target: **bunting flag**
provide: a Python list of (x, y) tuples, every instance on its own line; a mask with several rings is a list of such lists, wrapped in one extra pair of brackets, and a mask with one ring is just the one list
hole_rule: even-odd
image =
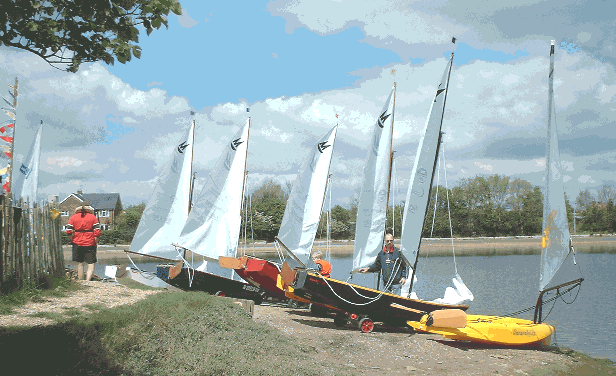
[(4, 136), (0, 136), (0, 140), (1, 139), (9, 143), (13, 142), (13, 137)]
[(2, 145), (0, 145), (0, 149), (4, 150), (3, 151), (2, 153), (6, 155), (9, 158), (11, 158), (12, 154), (11, 155), (10, 147)]
[(8, 193), (10, 193), (10, 182), (8, 178), (7, 181), (2, 186), (3, 189)]
[(7, 175), (8, 171), (8, 166), (5, 167), (1, 169), (0, 170), (0, 177), (4, 177), (3, 178)]
[(12, 112), (7, 110), (4, 110), (4, 111), (8, 116), (14, 120), (15, 120), (15, 113)]

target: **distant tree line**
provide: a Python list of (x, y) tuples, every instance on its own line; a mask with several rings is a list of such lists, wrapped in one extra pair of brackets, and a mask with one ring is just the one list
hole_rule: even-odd
[[(451, 221), (454, 237), (505, 236), (531, 236), (541, 234), (543, 207), (542, 189), (522, 179), (511, 179), (505, 176), (494, 175), (487, 177), (479, 176), (463, 180), (455, 188), (447, 189), (443, 186), (433, 187), (423, 233), (424, 237), (450, 237), (449, 217)], [(291, 185), (282, 186), (272, 181), (267, 181), (246, 198), (242, 210), (241, 239), (272, 242), (279, 231), (290, 191)], [(575, 225), (578, 233), (616, 233), (616, 191), (613, 187), (604, 185), (595, 196), (587, 190), (581, 191), (576, 200)], [(136, 230), (145, 207), (144, 203), (128, 208), (118, 217), (115, 228), (102, 234), (99, 244), (130, 244)], [(329, 229), (330, 237), (337, 240), (354, 239), (358, 193), (350, 201), (349, 209), (336, 204), (331, 210)], [(398, 238), (401, 232), (404, 202), (394, 207), (388, 207), (386, 229)], [(321, 217), (317, 232), (317, 238), (325, 238), (327, 234), (327, 211)], [(574, 211), (565, 194), (570, 231), (574, 232)], [(447, 205), (449, 197), (449, 216)]]

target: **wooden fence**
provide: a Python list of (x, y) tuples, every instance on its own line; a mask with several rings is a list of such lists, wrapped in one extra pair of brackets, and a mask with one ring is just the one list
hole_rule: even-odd
[(64, 273), (65, 269), (61, 240), (61, 227), (58, 207), (57, 203), (46, 203), (41, 207), (29, 208), (27, 204), (21, 202), (15, 206), (8, 203), (5, 195), (0, 197), (2, 212), (0, 216), (0, 293), (6, 293), (21, 288), (28, 283), (39, 285), (48, 281), (50, 276), (58, 277)]

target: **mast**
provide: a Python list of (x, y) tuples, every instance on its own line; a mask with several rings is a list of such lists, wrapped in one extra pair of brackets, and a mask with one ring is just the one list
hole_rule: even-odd
[[(415, 259), (410, 278), (411, 280), (409, 290), (409, 296), (411, 294), (419, 256), (423, 230), (430, 202), (430, 195), (433, 184), (437, 161), (443, 134), (442, 130), (442, 126), (450, 77), (453, 61), (454, 52), (451, 53), (451, 54), (445, 89), (437, 89), (437, 93), (434, 102), (440, 93), (440, 91), (445, 91), (440, 117), (438, 138), (436, 144), (436, 149), (432, 166), (431, 177), (427, 192), (428, 196), (424, 210), (423, 217), (421, 220), (421, 227), (419, 230), (419, 237), (415, 254)], [(423, 146), (423, 138), (419, 147), (416, 163), (417, 164), (419, 160), (422, 146)], [(409, 195), (414, 183), (413, 180), (409, 188)], [(430, 123), (429, 119), (426, 128), (426, 133), (428, 130)], [(410, 204), (408, 198), (408, 194), (406, 206)], [(420, 176), (418, 180), (422, 180)], [(411, 205), (408, 209), (412, 209)]]
[(194, 134), (194, 130), (196, 123), (195, 119), (194, 118), (195, 112), (191, 110), (191, 115), (193, 116), (192, 125), (193, 129), (192, 142), (193, 153), (191, 153), (191, 157), (190, 168), (192, 178), (191, 179), (188, 204), (187, 213), (190, 214), (192, 204), (192, 200), (194, 185), (195, 177), (196, 173), (193, 172), (193, 168), (194, 148), (194, 138), (195, 140)]
[[(394, 151), (393, 150), (393, 132), (395, 117), (395, 100), (396, 88), (396, 84), (394, 81), (393, 109), (392, 110), (392, 125), (390, 133), (390, 160), (389, 167), (388, 182), (387, 197), (386, 202), (388, 207), (389, 203), (389, 199), (391, 187), (392, 168)], [(385, 226), (386, 228), (386, 223)]]
[(14, 146), (16, 131), (16, 117), (17, 113), (16, 108), (17, 108), (18, 86), (18, 79), (16, 76), (14, 87), (7, 85), (13, 89), (13, 118), (12, 116), (13, 124), (13, 139), (11, 143), (10, 151), (10, 155), (8, 167), (8, 184), (7, 199), (10, 203), (12, 196), (13, 173), (14, 153)]
[[(248, 171), (247, 168), (247, 159), (249, 144), (249, 136), (251, 123), (251, 119), (249, 116), (248, 121), (248, 126), (246, 142), (246, 151), (244, 167), (244, 175), (242, 187), (242, 191), (240, 205), (240, 214), (241, 212), (241, 205), (243, 205), (245, 192), (245, 189)], [(239, 246), (239, 236), (238, 238), (238, 242), (236, 245), (236, 249), (234, 257), (236, 257)], [(240, 222), (240, 233), (241, 231), (241, 220)], [(232, 279), (233, 277), (233, 273), (234, 271), (232, 269)]]

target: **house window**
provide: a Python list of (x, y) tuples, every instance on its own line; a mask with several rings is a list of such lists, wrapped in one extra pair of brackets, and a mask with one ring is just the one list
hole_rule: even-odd
[(61, 216), (69, 216), (69, 211), (61, 211)]
[(109, 217), (109, 211), (107, 210), (101, 210), (97, 213), (99, 213), (99, 217)]

